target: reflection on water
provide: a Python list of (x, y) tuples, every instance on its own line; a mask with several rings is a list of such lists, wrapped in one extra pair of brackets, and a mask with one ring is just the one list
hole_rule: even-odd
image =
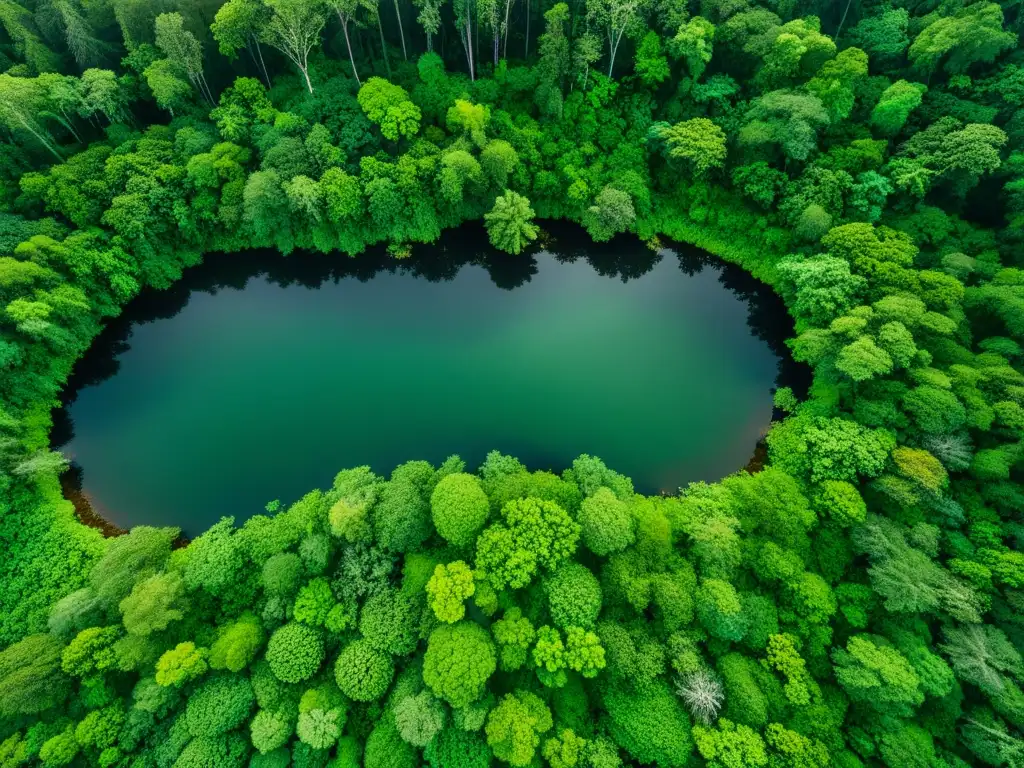
[(355, 258), (298, 253), (285, 257), (266, 251), (212, 255), (167, 291), (146, 291), (106, 328), (73, 372), (51, 436), (77, 463), (84, 489), (117, 524), (178, 524), (194, 535), (224, 514), (247, 518), (272, 497), (293, 498), (311, 487), (326, 485), (341, 467), (367, 462), (379, 473), (410, 457), (437, 461), (456, 451), (474, 467), (490, 447), (516, 454), (532, 468), (562, 469), (581, 451), (602, 455), (611, 466), (633, 476), (639, 491), (671, 491), (688, 480), (712, 479), (744, 466), (769, 419), (771, 385), (807, 390), (809, 371), (791, 360), (784, 344), (793, 327), (778, 297), (751, 276), (694, 248), (672, 245), (655, 252), (630, 237), (595, 245), (576, 228), (549, 223), (542, 247), (517, 257), (493, 251), (481, 227), (466, 226), (396, 262), (380, 247)]

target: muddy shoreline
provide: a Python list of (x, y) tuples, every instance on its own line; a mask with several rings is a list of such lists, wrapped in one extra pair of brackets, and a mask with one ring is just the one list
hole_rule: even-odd
[[(102, 514), (89, 496), (82, 488), (82, 469), (73, 463), (68, 470), (59, 476), (59, 481), (64, 498), (71, 502), (74, 508), (77, 519), (84, 525), (98, 530), (104, 538), (112, 538), (126, 534), (130, 531), (118, 526)], [(172, 544), (173, 549), (181, 548), (190, 544), (190, 539), (182, 534)]]

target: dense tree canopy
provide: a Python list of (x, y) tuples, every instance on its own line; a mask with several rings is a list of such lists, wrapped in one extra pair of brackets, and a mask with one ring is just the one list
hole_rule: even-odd
[[(261, 767), (482, 768), (491, 765), (609, 768), (626, 765), (791, 768), (1018, 766), (1024, 761), (1024, 496), (1020, 489), (1024, 423), (1024, 68), (1017, 47), (1021, 8), (1012, 2), (844, 3), (452, 0), (210, 0), (8, 0), (0, 5), (0, 608), (0, 765), (92, 765), (121, 768)], [(780, 292), (795, 322), (792, 355), (815, 373), (808, 395), (779, 389), (764, 469), (647, 498), (595, 456), (583, 455), (561, 473), (535, 472), (496, 452), (476, 470), (454, 456), (439, 467), (413, 460), (382, 478), (366, 467), (340, 471), (331, 486), (238, 526), (228, 517), (184, 547), (176, 530), (141, 527), (109, 540), (78, 522), (56, 479), (68, 462), (49, 447), (50, 410), (73, 364), (108, 320), (145, 287), (168, 288), (207, 251), (310, 250), (349, 259), (380, 243), (398, 260), (463, 221), (482, 221), (492, 244), (527, 265), (553, 217), (578, 221), (597, 242), (632, 233), (656, 249), (668, 237), (698, 245), (745, 268)]]

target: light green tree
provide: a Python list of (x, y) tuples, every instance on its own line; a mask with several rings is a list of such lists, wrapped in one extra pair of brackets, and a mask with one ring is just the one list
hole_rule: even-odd
[(540, 228), (533, 223), (535, 213), (526, 197), (507, 189), (503, 194), (496, 199), (493, 209), (484, 216), (491, 244), (503, 251), (518, 255), (531, 242), (537, 238)]
[(321, 33), (326, 23), (327, 11), (321, 0), (264, 0), (271, 11), (270, 19), (263, 28), (262, 40), (278, 50), (296, 66), (303, 76), (309, 93), (313, 93), (313, 87), (309, 74), (309, 55), (321, 43)]

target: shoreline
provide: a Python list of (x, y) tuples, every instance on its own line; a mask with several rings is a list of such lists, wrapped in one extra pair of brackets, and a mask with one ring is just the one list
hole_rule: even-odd
[[(69, 469), (59, 476), (59, 483), (63, 497), (73, 505), (77, 521), (84, 526), (98, 530), (104, 539), (111, 539), (129, 533), (131, 529), (123, 528), (114, 523), (98, 511), (92, 500), (82, 487), (81, 480), (81, 468), (73, 464)], [(181, 533), (172, 543), (172, 549), (179, 549), (187, 546), (192, 540), (188, 537)]]
[(104, 538), (113, 538), (128, 533), (128, 530), (116, 525), (98, 512), (89, 497), (83, 489), (81, 483), (81, 469), (73, 465), (68, 470), (59, 475), (59, 481), (62, 493), (65, 499), (72, 503), (76, 516), (81, 524), (99, 530)]

